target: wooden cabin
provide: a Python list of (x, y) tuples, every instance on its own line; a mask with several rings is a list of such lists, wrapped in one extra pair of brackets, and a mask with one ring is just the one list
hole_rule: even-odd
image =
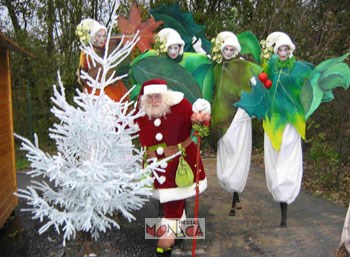
[(20, 47), (4, 35), (5, 34), (0, 33), (0, 228), (2, 228), (4, 224), (18, 204), (18, 199), (14, 194), (17, 190), (17, 181), (16, 174), (15, 155), (14, 134), (12, 100), (12, 93), (10, 65), (10, 51), (19, 53), (29, 57), (33, 57), (30, 53)]

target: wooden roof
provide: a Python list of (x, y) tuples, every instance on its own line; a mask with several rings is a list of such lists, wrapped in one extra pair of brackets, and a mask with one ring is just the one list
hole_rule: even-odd
[(3, 48), (11, 50), (22, 54), (29, 57), (34, 57), (31, 53), (17, 45), (17, 44), (8, 38), (2, 33), (0, 31), (0, 47)]

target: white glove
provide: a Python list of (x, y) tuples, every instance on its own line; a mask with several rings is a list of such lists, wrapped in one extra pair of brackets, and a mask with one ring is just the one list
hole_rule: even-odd
[(250, 82), (252, 86), (256, 86), (257, 82), (255, 77), (251, 77)]
[(200, 38), (197, 40), (196, 36), (193, 36), (192, 41), (192, 43), (193, 49), (197, 52), (195, 53), (206, 54), (205, 50), (203, 49), (201, 45), (202, 45), (202, 42)]
[(211, 106), (209, 102), (207, 100), (203, 99), (197, 99), (194, 103), (192, 107), (193, 112), (195, 113), (199, 113), (200, 112), (204, 114), (211, 114)]

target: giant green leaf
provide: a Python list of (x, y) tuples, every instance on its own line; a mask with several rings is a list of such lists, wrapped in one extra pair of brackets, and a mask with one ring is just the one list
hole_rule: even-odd
[(260, 60), (261, 48), (258, 40), (255, 35), (251, 32), (250, 31), (246, 31), (238, 34), (237, 37), (241, 47), (241, 51), (240, 52), (242, 55), (251, 54), (254, 59), (256, 62), (256, 63), (260, 64)]
[(348, 54), (343, 55), (343, 56), (327, 60), (317, 65), (311, 74), (309, 79), (305, 81), (301, 91), (300, 99), (305, 111), (305, 119), (308, 119), (319, 106), (323, 102), (328, 102), (334, 99), (332, 91), (334, 88), (341, 87), (345, 89), (349, 89), (350, 79), (350, 69), (348, 65), (343, 62), (348, 56)]
[(177, 3), (173, 4), (163, 5), (150, 11), (153, 16), (155, 20), (164, 22), (164, 28), (170, 28), (174, 29), (179, 33), (181, 37), (185, 42), (185, 51), (194, 52), (194, 50), (192, 47), (192, 40), (193, 36), (201, 39), (203, 49), (209, 54), (211, 47), (211, 43), (206, 39), (205, 34), (205, 26), (196, 24), (193, 18), (192, 13), (182, 11)]
[(213, 145), (224, 135), (231, 123), (236, 112), (236, 108), (232, 105), (239, 100), (242, 92), (250, 92), (250, 79), (255, 75), (260, 73), (262, 69), (261, 67), (251, 62), (237, 59), (219, 64), (214, 68), (215, 85), (212, 106), (211, 135), (211, 140)]
[(139, 85), (141, 85), (145, 82), (151, 79), (158, 78), (164, 79), (167, 83), (168, 87), (173, 90), (182, 92), (187, 99), (192, 103), (197, 99), (202, 97), (202, 93), (196, 81), (193, 76), (189, 73), (182, 67), (171, 59), (157, 56), (150, 56), (142, 59), (133, 65), (131, 72), (132, 79)]

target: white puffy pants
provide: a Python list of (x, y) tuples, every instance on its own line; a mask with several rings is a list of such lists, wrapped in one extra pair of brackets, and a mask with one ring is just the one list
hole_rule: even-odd
[(247, 113), (242, 109), (238, 108), (233, 120), (225, 135), (218, 141), (217, 158), (217, 174), (219, 183), (227, 192), (236, 192), (240, 193), (244, 190), (250, 169), (252, 145), (252, 128), (251, 119)]
[(296, 198), (300, 191), (303, 171), (301, 138), (296, 129), (291, 124), (287, 124), (283, 132), (281, 148), (278, 152), (273, 148), (269, 138), (265, 132), (264, 138), (264, 151), (265, 169), (267, 186), (273, 197), (276, 202), (285, 202), (288, 204), (292, 203)]

